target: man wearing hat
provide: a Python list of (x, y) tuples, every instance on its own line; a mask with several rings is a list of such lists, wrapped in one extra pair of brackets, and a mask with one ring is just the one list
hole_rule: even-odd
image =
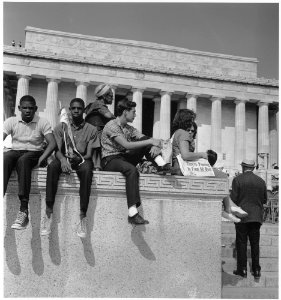
[(233, 272), (235, 275), (239, 275), (243, 277), (247, 277), (247, 239), (249, 238), (251, 248), (252, 266), (252, 272), (255, 279), (259, 279), (261, 275), (261, 268), (259, 262), (259, 250), (260, 230), (263, 220), (263, 206), (267, 201), (267, 190), (265, 182), (263, 179), (253, 173), (255, 166), (255, 161), (246, 159), (241, 163), (242, 169), (242, 173), (233, 179), (232, 186), (232, 190), (230, 195), (233, 202), (249, 214), (245, 218), (241, 219), (240, 223), (235, 224), (236, 234), (237, 265), (237, 269)]
[[(85, 121), (97, 127), (99, 140), (101, 138), (101, 134), (103, 129), (107, 122), (116, 118), (110, 111), (107, 106), (112, 104), (114, 96), (112, 87), (107, 84), (101, 84), (96, 87), (94, 94), (96, 98), (94, 102), (90, 103), (85, 109), (85, 115), (86, 113)], [(95, 170), (101, 170), (101, 148), (99, 148), (94, 152), (93, 159)]]

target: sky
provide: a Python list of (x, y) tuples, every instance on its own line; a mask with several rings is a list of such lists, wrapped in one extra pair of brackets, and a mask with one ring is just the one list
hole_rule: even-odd
[(24, 27), (28, 26), (94, 36), (152, 42), (194, 50), (232, 55), (237, 56), (257, 58), (259, 60), (258, 67), (258, 77), (263, 77), (271, 79), (278, 79), (279, 63), (279, 3), (225, 3), (221, 2), (217, 3), (179, 2), (175, 3), (163, 2), (132, 2), (128, 3), (120, 2), (43, 2), (3, 2), (3, 41), (5, 45), (10, 45), (13, 40), (24, 43), (25, 37)]

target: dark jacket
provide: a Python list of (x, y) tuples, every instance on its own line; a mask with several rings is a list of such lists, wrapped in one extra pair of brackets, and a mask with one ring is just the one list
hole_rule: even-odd
[(267, 201), (267, 190), (266, 185), (264, 180), (250, 171), (248, 171), (239, 175), (233, 179), (232, 186), (232, 190), (230, 196), (233, 202), (239, 206), (248, 213), (247, 217), (241, 219), (241, 223), (256, 222), (263, 223), (263, 206)]

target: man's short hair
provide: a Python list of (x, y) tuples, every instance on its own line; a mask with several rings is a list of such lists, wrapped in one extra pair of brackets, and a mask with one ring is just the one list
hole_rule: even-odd
[(21, 103), (27, 101), (31, 103), (35, 106), (36, 106), (36, 102), (35, 98), (30, 95), (26, 95), (22, 97), (21, 98), (19, 102), (19, 105), (23, 104)]
[(217, 160), (217, 153), (214, 151), (210, 149), (208, 151), (207, 149), (208, 162), (209, 162), (211, 166), (215, 165), (215, 164)]
[(84, 99), (79, 98), (75, 98), (70, 101), (70, 106), (75, 102), (77, 102), (81, 104), (82, 104), (83, 108), (85, 108), (85, 104), (83, 100)]
[(127, 98), (125, 98), (121, 100), (117, 103), (116, 111), (116, 115), (119, 116), (121, 116), (124, 110), (128, 110), (129, 112), (132, 108), (136, 107), (136, 103), (132, 101)]

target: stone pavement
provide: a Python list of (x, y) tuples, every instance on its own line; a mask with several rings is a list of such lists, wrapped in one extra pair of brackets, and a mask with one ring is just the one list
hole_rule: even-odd
[(262, 270), (262, 275), (260, 280), (255, 280), (250, 271), (251, 261), (250, 254), (250, 250), (248, 247), (248, 276), (244, 280), (242, 277), (233, 275), (233, 271), (236, 267), (235, 230), (234, 224), (229, 222), (222, 222), (222, 251), (221, 255), (222, 259), (222, 298), (239, 299), (278, 299), (278, 224), (264, 223), (261, 229), (260, 254), (260, 262)]

